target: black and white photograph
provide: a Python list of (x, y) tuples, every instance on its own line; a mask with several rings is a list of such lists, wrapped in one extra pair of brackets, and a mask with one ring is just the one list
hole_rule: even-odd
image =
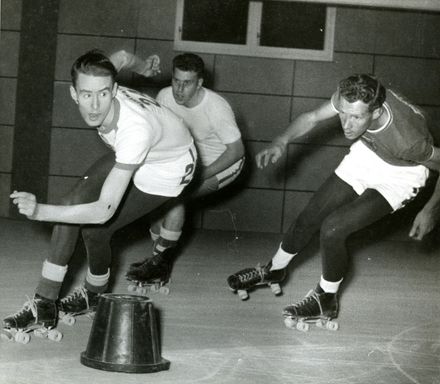
[(440, 0), (0, 0), (0, 384), (56, 383), (61, 384), (276, 384), (440, 384)]

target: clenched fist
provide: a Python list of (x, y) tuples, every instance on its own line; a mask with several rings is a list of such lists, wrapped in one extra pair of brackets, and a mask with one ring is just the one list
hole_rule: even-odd
[(36, 196), (30, 193), (26, 192), (22, 192), (14, 191), (9, 197), (14, 200), (11, 201), (17, 206), (19, 213), (25, 215), (29, 219), (34, 219), (37, 211), (38, 202), (37, 204)]

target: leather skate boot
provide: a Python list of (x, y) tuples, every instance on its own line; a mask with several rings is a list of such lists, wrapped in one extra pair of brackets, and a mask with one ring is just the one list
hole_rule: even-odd
[(146, 295), (150, 293), (160, 293), (168, 295), (170, 291), (169, 287), (171, 271), (174, 258), (174, 252), (172, 249), (168, 249), (163, 252), (148, 259), (135, 269), (131, 269), (126, 275), (127, 280), (129, 280), (128, 290), (131, 292), (135, 292), (141, 295)]
[(278, 295), (282, 293), (279, 283), (281, 283), (285, 278), (287, 274), (286, 268), (271, 271), (272, 261), (263, 266), (258, 265), (253, 268), (246, 268), (228, 277), (227, 281), (230, 289), (237, 292), (242, 300), (248, 299), (247, 291), (259, 285), (266, 285), (270, 286), (274, 294)]
[(59, 307), (59, 311), (65, 314), (69, 314), (74, 316), (91, 312), (95, 311), (97, 306), (100, 294), (93, 292), (82, 286), (77, 288), (69, 295), (60, 300), (58, 305)]
[(128, 280), (143, 283), (147, 283), (157, 281), (168, 281), (171, 273), (171, 269), (172, 263), (173, 258), (169, 249), (163, 252), (151, 257), (147, 259), (141, 264), (136, 268), (131, 269), (127, 272), (126, 276)]
[(14, 314), (5, 318), (3, 321), (4, 328), (8, 329), (25, 330), (33, 327), (38, 328), (38, 327), (53, 328), (57, 325), (58, 315), (57, 307), (54, 300), (47, 299), (36, 294), (33, 299), (27, 300), (21, 310)]
[[(152, 256), (156, 256), (163, 253), (172, 248), (176, 247), (178, 243), (177, 241), (168, 240), (161, 237), (160, 237), (155, 241), (154, 241), (152, 249)], [(129, 270), (128, 273), (129, 273), (137, 269), (150, 260), (150, 258), (149, 258), (144, 259), (144, 260), (130, 264)]]
[(291, 328), (295, 327), (299, 330), (304, 331), (308, 331), (309, 327), (307, 323), (315, 323), (319, 327), (331, 330), (338, 330), (338, 324), (332, 320), (338, 316), (339, 306), (338, 297), (337, 293), (325, 293), (319, 285), (318, 285), (316, 289), (309, 292), (304, 299), (294, 304), (287, 306), (283, 311), (283, 315), (285, 318), (285, 323), (287, 327)]

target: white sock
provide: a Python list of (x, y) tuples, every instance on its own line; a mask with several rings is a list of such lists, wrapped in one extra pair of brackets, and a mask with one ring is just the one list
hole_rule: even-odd
[(161, 235), (154, 232), (153, 231), (150, 227), (149, 231), (151, 236), (151, 238), (153, 241), (153, 242), (157, 240), (160, 236)]
[(43, 278), (57, 282), (63, 282), (68, 267), (67, 266), (60, 266), (52, 263), (46, 260), (45, 260), (43, 264), (42, 271), (42, 276)]
[(337, 293), (340, 285), (343, 280), (343, 279), (337, 282), (333, 282), (325, 280), (322, 275), (319, 284), (323, 291), (327, 293)]
[(106, 285), (108, 283), (110, 275), (110, 270), (108, 269), (107, 273), (103, 275), (95, 275), (91, 273), (91, 272), (89, 268), (87, 272), (86, 281), (91, 285), (97, 287), (102, 287)]
[(169, 230), (161, 226), (160, 233), (160, 237), (161, 237), (166, 240), (173, 241), (178, 241), (182, 233), (182, 231), (175, 231)]
[(279, 247), (279, 248), (275, 255), (272, 259), (272, 265), (271, 270), (277, 270), (285, 268), (290, 262), (297, 253), (292, 254), (284, 251), (281, 247), (281, 243)]

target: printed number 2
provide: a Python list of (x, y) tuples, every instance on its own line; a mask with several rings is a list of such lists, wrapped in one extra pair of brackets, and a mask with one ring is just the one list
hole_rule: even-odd
[(194, 171), (195, 165), (195, 157), (191, 149), (189, 151), (193, 161), (192, 163), (186, 165), (185, 169), (185, 173), (181, 180), (181, 183), (179, 184), (189, 184), (192, 179), (192, 175)]
[(180, 185), (181, 184), (189, 184), (192, 179), (192, 174), (194, 170), (194, 163), (190, 163), (192, 164), (188, 164), (185, 168), (185, 175), (182, 177)]

